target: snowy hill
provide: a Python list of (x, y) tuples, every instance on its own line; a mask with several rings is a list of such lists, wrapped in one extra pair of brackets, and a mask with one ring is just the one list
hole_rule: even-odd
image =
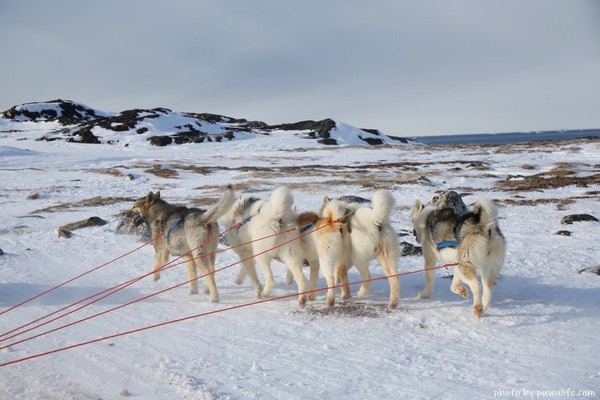
[(371, 145), (395, 143), (391, 138), (374, 129), (361, 129), (330, 119), (271, 125), (258, 121), (250, 121), (214, 114), (177, 112), (164, 108), (126, 110), (119, 113), (103, 112), (72, 101), (58, 99), (53, 101), (29, 103), (12, 107), (1, 114), (0, 121), (0, 133), (10, 133), (18, 137), (36, 131), (45, 130), (46, 134), (34, 138), (38, 140), (65, 140), (70, 142), (115, 144), (125, 146), (149, 143), (158, 146), (175, 144), (213, 142), (250, 139), (259, 136), (279, 134), (283, 136), (296, 136), (309, 139), (315, 139), (319, 144), (334, 145)]

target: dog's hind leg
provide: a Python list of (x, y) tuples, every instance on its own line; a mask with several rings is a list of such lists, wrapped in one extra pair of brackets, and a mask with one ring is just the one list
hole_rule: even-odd
[(263, 276), (265, 280), (265, 284), (261, 293), (262, 298), (270, 297), (274, 286), (274, 279), (271, 267), (270, 265), (271, 257), (267, 255), (256, 257), (256, 262), (262, 270)]
[[(248, 275), (255, 288), (256, 292), (256, 298), (261, 300), (262, 295), (263, 287), (259, 280), (253, 259), (248, 259), (252, 256), (246, 256), (248, 257), (243, 257), (242, 261), (243, 269), (244, 273)], [(241, 276), (241, 270), (240, 273)]]
[[(197, 254), (196, 262), (202, 273), (206, 281), (207, 285), (209, 289), (210, 297), (210, 302), (218, 303), (220, 300), (216, 284), (214, 268), (214, 253), (210, 255), (200, 255), (199, 258)], [(197, 279), (196, 281), (196, 292), (197, 290)]]
[(417, 294), (418, 298), (426, 299), (430, 297), (434, 288), (435, 278), (435, 270), (434, 268), (436, 264), (437, 258), (436, 254), (431, 251), (428, 246), (424, 242), (423, 247), (424, 264), (425, 278), (425, 289)]
[(235, 282), (238, 286), (239, 285), (243, 284), (245, 280), (248, 273), (246, 268), (241, 268), (235, 280)]
[(322, 271), (324, 272), (323, 274), (326, 280), (328, 288), (327, 292), (326, 303), (326, 307), (330, 308), (331, 306), (332, 308), (335, 303), (335, 291), (334, 287), (336, 284), (336, 280), (335, 282), (333, 271), (326, 271), (328, 272)]
[(197, 272), (196, 264), (192, 256), (187, 255), (183, 257), (187, 268), (189, 285), (190, 285), (188, 293), (190, 295), (198, 293), (198, 289)]
[(479, 280), (477, 279), (476, 268), (472, 263), (468, 262), (463, 262), (457, 267), (455, 271), (459, 274), (460, 279), (468, 285), (471, 290), (473, 297), (473, 313), (477, 318), (481, 318), (483, 314), (483, 309), (481, 301), (481, 286)]
[(355, 262), (355, 266), (359, 272), (361, 277), (361, 282), (362, 280), (361, 286), (356, 296), (362, 297), (366, 296), (369, 291), (371, 283), (371, 274), (368, 267), (368, 262)]
[(318, 285), (319, 265), (319, 261), (320, 260), (316, 259), (309, 260), (310, 272), (310, 277), (309, 279), (311, 292), (308, 295), (309, 300), (315, 300), (317, 295), (317, 291), (316, 290)]
[(351, 298), (351, 295), (348, 278), (348, 272), (347, 274), (348, 267), (343, 264), (338, 264), (335, 268), (335, 275), (334, 273), (335, 279), (334, 277), (335, 284), (341, 284), (341, 293), (342, 291), (341, 297), (343, 300), (347, 300)]
[(303, 268), (303, 258), (295, 256), (289, 252), (285, 252), (282, 254), (280, 254), (282, 261), (286, 264), (293, 275), (297, 283), (298, 288), (299, 298), (298, 302), (299, 306), (304, 306), (307, 300), (307, 296), (305, 292), (307, 291), (307, 282), (302, 270)]
[(378, 254), (377, 259), (386, 274), (390, 289), (390, 293), (388, 305), (388, 309), (393, 309), (397, 307), (400, 293), (399, 280), (397, 269), (397, 261), (396, 254), (394, 254), (394, 251), (388, 252), (387, 248)]
[(453, 277), (451, 285), (451, 291), (456, 294), (464, 298), (468, 298), (468, 291), (462, 286), (462, 282), (459, 276), (459, 274), (456, 270), (459, 267), (457, 267), (454, 274)]
[(493, 288), (497, 277), (497, 271), (490, 271), (486, 269), (483, 269), (481, 278), (482, 278), (483, 287), (482, 302), (483, 308), (482, 312), (482, 316), (487, 310), (491, 302)]
[(287, 268), (285, 281), (286, 285), (291, 285), (293, 282), (293, 274)]

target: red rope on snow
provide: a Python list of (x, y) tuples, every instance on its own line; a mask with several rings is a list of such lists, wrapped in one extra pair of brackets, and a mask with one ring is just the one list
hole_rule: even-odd
[[(197, 249), (219, 238), (221, 234), (209, 239), (186, 253), (168, 262), (155, 271), (151, 272), (96, 293), (57, 310), (4, 333), (0, 335), (0, 343), (48, 324), (98, 302), (122, 290), (136, 282), (154, 273), (159, 272), (180, 264), (174, 262), (185, 256)], [(81, 275), (52, 288), (18, 305), (12, 306), (15, 308), (75, 280), (117, 260), (136, 251), (158, 239), (165, 235), (163, 232), (141, 246), (100, 266)], [(7, 337), (6, 336), (50, 317), (65, 310), (108, 292), (109, 293), (78, 308), (46, 322)], [(225, 233), (238, 226), (234, 225), (222, 233)], [(209, 255), (216, 254), (216, 252), (200, 256), (205, 257)]]
[[(95, 294), (52, 313), (15, 329), (7, 333), (10, 333), (23, 328), (82, 302), (106, 292), (115, 289), (115, 290), (84, 305), (43, 323), (0, 340), (2, 342), (39, 328), (57, 320), (72, 314), (78, 311), (110, 296), (140, 280), (156, 272), (164, 270), (181, 264), (182, 263), (172, 264), (177, 260), (192, 252), (196, 249), (217, 238), (215, 237), (164, 265), (156, 271), (152, 271), (146, 274), (101, 292)], [(279, 245), (209, 273), (151, 294), (82, 319), (73, 322), (35, 335), (4, 346), (0, 348), (2, 350), (7, 348), (77, 324), (144, 300), (171, 290), (220, 271), (285, 245), (324, 227), (324, 226), (287, 241)], [(294, 227), (287, 230), (260, 238), (225, 249), (202, 255), (193, 259), (205, 257), (272, 237), (291, 232), (298, 228)], [(236, 224), (223, 232), (224, 233), (236, 228), (240, 224)]]
[[(163, 236), (163, 232), (154, 238), (140, 246), (103, 264), (70, 279), (60, 284), (50, 288), (7, 309), (0, 312), (0, 316), (34, 300), (55, 290), (84, 276), (89, 274), (106, 266), (137, 251), (142, 248)], [(8, 333), (3, 333), (0, 337), (5, 335)]]
[(457, 265), (459, 263), (454, 263), (435, 267), (401, 273), (364, 280), (322, 288), (314, 289), (300, 293), (294, 293), (237, 305), (228, 307), (222, 309), (205, 312), (177, 319), (167, 321), (123, 332), (60, 348), (10, 361), (0, 364), (0, 367), (3, 367), (41, 357), (103, 341), (144, 331), (193, 319), (218, 313), (247, 307), (306, 294), (369, 282), (418, 273), (425, 271), (446, 268)]

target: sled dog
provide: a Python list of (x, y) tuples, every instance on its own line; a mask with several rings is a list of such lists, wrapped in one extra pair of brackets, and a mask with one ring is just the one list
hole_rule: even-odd
[(319, 265), (328, 287), (326, 303), (327, 307), (332, 307), (335, 302), (335, 286), (341, 283), (342, 299), (349, 299), (351, 296), (348, 284), (348, 279), (347, 270), (352, 266), (351, 259), (351, 242), (349, 221), (348, 204), (337, 199), (330, 199), (325, 196), (323, 200), (323, 205), (321, 211), (321, 216), (315, 222), (316, 231), (310, 235), (319, 258)]
[[(473, 295), (473, 312), (476, 317), (481, 318), (489, 308), (494, 284), (504, 262), (505, 254), (505, 240), (497, 223), (497, 212), (492, 200), (481, 198), (476, 201), (472, 211), (459, 216), (453, 208), (438, 208), (431, 204), (424, 206), (418, 199), (413, 206), (412, 220), (417, 242), (422, 244), (426, 277), (426, 289), (418, 294), (420, 298), (428, 298), (433, 290), (435, 271), (432, 269), (438, 261), (446, 263), (457, 263), (450, 290), (466, 299), (469, 292), (461, 285), (464, 281), (469, 287)], [(477, 276), (479, 272), (483, 286), (483, 294), (481, 294), (481, 285)]]
[(170, 255), (183, 257), (187, 267), (190, 283), (189, 294), (198, 294), (197, 267), (205, 275), (211, 302), (218, 302), (219, 298), (214, 275), (215, 251), (218, 244), (219, 229), (217, 221), (232, 205), (235, 199), (232, 187), (229, 185), (221, 199), (212, 207), (205, 211), (200, 209), (170, 204), (163, 200), (159, 192), (151, 192), (146, 196), (137, 200), (131, 210), (139, 215), (150, 226), (152, 233), (152, 237), (156, 238), (153, 243), (156, 254), (152, 266), (153, 278), (156, 282), (160, 277), (160, 270), (168, 261)]
[[(321, 268), (330, 287), (330, 279), (336, 285), (339, 280), (343, 284), (348, 283), (347, 270), (353, 266), (357, 268), (361, 276), (362, 283), (357, 295), (362, 296), (367, 295), (370, 288), (371, 275), (368, 267), (371, 260), (377, 259), (388, 278), (390, 293), (388, 304), (389, 310), (397, 307), (399, 296), (399, 279), (397, 275), (399, 251), (397, 236), (390, 222), (390, 215), (395, 205), (395, 201), (389, 190), (381, 189), (375, 192), (370, 203), (364, 199), (359, 202), (352, 202), (354, 196), (344, 196), (334, 201), (325, 196), (321, 210), (322, 219), (321, 223), (337, 222), (339, 234), (333, 229), (316, 232), (317, 244), (319, 251)], [(334, 294), (330, 289), (327, 299), (327, 306), (334, 305)], [(347, 286), (342, 286), (342, 299), (350, 298), (350, 293)], [(345, 216), (342, 223), (339, 219), (341, 215)], [(349, 254), (349, 260), (343, 256)], [(348, 202), (339, 199), (346, 199), (352, 201)], [(348, 253), (348, 240), (348, 236), (350, 252)], [(328, 244), (336, 246), (332, 249)]]
[[(273, 259), (281, 260), (289, 269), (297, 283), (299, 296), (299, 305), (303, 306), (307, 299), (307, 282), (302, 270), (303, 265), (307, 255), (305, 245), (298, 239), (301, 233), (297, 223), (297, 216), (292, 209), (293, 203), (293, 198), (288, 188), (283, 186), (275, 189), (267, 201), (252, 197), (239, 197), (235, 202), (231, 210), (222, 217), (221, 221), (227, 229), (239, 223), (239, 226), (228, 231), (226, 235), (228, 242), (239, 256), (245, 271), (238, 276), (237, 283), (242, 283), (246, 273), (255, 286), (257, 298), (269, 297), (275, 284), (270, 264)], [(264, 289), (257, 276), (255, 264), (259, 264), (265, 279)]]

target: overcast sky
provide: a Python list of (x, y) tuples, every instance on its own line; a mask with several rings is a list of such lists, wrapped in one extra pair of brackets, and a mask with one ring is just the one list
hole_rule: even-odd
[(387, 134), (399, 136), (585, 128), (600, 128), (600, 0), (440, 0), (390, 1), (342, 0), (248, 0), (132, 1), (0, 0), (0, 111), (18, 104), (60, 98), (73, 100), (101, 110), (116, 112), (133, 108), (167, 107), (176, 111), (207, 112), (274, 123), (331, 118), (362, 128), (377, 128)]

